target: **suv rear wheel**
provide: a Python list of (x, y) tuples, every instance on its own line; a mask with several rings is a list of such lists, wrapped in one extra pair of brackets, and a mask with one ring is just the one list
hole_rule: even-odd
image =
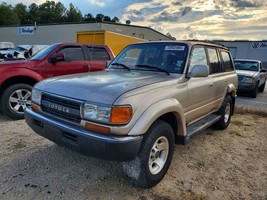
[(148, 131), (144, 136), (143, 142), (140, 150), (137, 156), (134, 160), (123, 163), (123, 169), (126, 174), (132, 179), (134, 184), (140, 187), (144, 188), (148, 188), (153, 186), (160, 182), (160, 181), (165, 175), (168, 169), (172, 159), (174, 150), (174, 134), (171, 126), (167, 123), (160, 120), (156, 120), (152, 125)]
[(3, 112), (8, 116), (14, 119), (23, 119), (24, 117), (24, 109), (29, 106), (30, 106), (31, 102), (31, 94), (32, 86), (31, 86), (27, 84), (16, 84), (9, 86), (3, 93), (1, 101), (2, 109)]
[(218, 112), (219, 115), (221, 115), (221, 117), (219, 121), (215, 123), (213, 127), (217, 129), (218, 129), (222, 130), (227, 128), (230, 122), (233, 108), (232, 98), (228, 95), (227, 95), (224, 100), (222, 105), (219, 111)]

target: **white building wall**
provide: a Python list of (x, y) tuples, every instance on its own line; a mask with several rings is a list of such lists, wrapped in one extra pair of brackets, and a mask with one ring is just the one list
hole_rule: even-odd
[(121, 24), (103, 23), (84, 23), (82, 24), (68, 24), (46, 25), (36, 26), (36, 30), (33, 31), (32, 35), (22, 35), (18, 34), (18, 27), (0, 27), (0, 42), (7, 41), (12, 42), (16, 45), (20, 45), (27, 44), (31, 45), (35, 44), (44, 45), (56, 43), (61, 42), (76, 42), (76, 32), (87, 31), (94, 31), (105, 30), (119, 33), (139, 38), (143, 38), (149, 40), (166, 40), (170, 38), (154, 30), (147, 27), (135, 26), (125, 25)]
[[(261, 60), (264, 64), (265, 68), (267, 68), (267, 41), (215, 41), (224, 45), (229, 48), (231, 52), (233, 57), (237, 59), (250, 59)], [(265, 46), (266, 43), (266, 48)]]

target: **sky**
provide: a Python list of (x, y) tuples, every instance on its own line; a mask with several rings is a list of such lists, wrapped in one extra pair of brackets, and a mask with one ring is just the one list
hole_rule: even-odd
[[(186, 39), (229, 40), (267, 40), (267, 0), (76, 0), (53, 0), (56, 2), (61, 1), (67, 8), (70, 3), (79, 8), (83, 14), (92, 13), (94, 16), (99, 13), (112, 17), (117, 16), (123, 24), (126, 20), (130, 20), (132, 25), (147, 26), (152, 28), (164, 34), (169, 33), (177, 39)], [(38, 5), (45, 2), (47, 0), (24, 0), (23, 2), (26, 6), (35, 3)], [(21, 2), (20, 0), (9, 0), (8, 3), (14, 5)]]

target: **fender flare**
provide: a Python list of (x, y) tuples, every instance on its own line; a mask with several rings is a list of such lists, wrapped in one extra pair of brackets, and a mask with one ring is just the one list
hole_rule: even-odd
[(10, 69), (6, 69), (2, 71), (1, 70), (0, 77), (0, 85), (4, 83), (7, 80), (15, 77), (22, 76), (31, 78), (35, 80), (38, 82), (44, 79), (40, 74), (32, 70), (23, 68), (8, 68)]
[(186, 135), (186, 125), (183, 108), (182, 107), (180, 103), (175, 99), (166, 99), (155, 103), (146, 109), (144, 113), (138, 119), (133, 127), (130, 131), (128, 135), (138, 135), (146, 133), (151, 125), (159, 118), (163, 115), (168, 113), (172, 113), (175, 115), (178, 125), (178, 131), (174, 134), (183, 136)]

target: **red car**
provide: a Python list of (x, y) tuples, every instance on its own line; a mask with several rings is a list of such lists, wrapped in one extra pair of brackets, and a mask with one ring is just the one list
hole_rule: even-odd
[(76, 44), (78, 43), (57, 43), (43, 49), (29, 59), (27, 60), (10, 61), (0, 62), (0, 108), (3, 112), (5, 114), (14, 119), (20, 119), (24, 117), (24, 109), (30, 105), (31, 91), (33, 85), (38, 82), (46, 78), (63, 75), (96, 71), (106, 69), (108, 61), (113, 60), (114, 56), (110, 48), (104, 45)]

